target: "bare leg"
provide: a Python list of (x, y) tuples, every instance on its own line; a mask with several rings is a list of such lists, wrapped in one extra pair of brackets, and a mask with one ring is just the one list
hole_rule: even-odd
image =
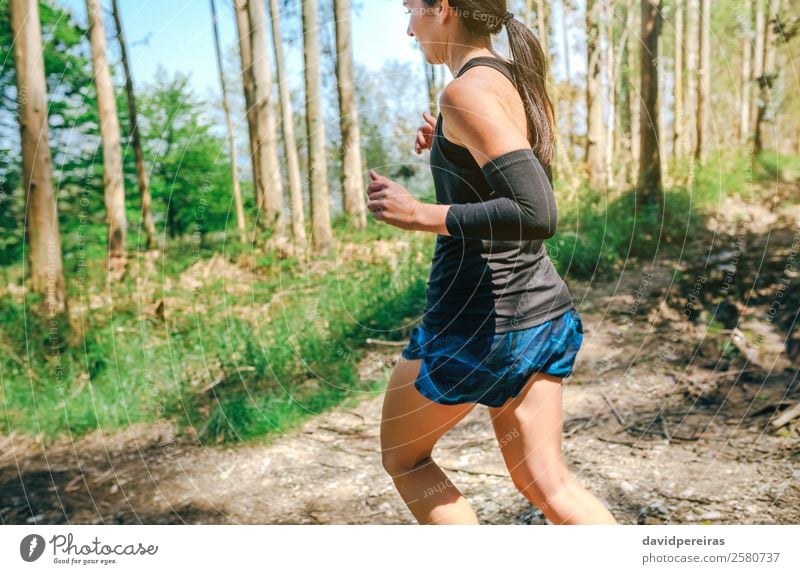
[(617, 524), (616, 520), (599, 500), (576, 481), (570, 474), (563, 460), (561, 449), (561, 437), (563, 428), (561, 379), (546, 374), (535, 373), (520, 394), (500, 407), (489, 409), (498, 442), (505, 461), (515, 485), (528, 500), (539, 507), (548, 519), (555, 524)]
[(432, 450), (438, 439), (471, 411), (475, 404), (453, 405), (442, 405), (429, 400), (418, 392), (413, 384), (421, 365), (421, 360), (408, 360), (401, 357), (392, 373), (384, 399), (380, 434), (383, 464), (409, 509), (420, 524), (478, 524), (477, 517), (467, 501), (431, 457)]

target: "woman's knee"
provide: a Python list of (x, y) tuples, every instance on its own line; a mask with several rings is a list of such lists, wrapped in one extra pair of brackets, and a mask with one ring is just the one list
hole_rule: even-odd
[(382, 449), (382, 464), (384, 469), (393, 479), (404, 475), (426, 464), (432, 463), (431, 453), (408, 453), (400, 452), (384, 449)]
[(511, 472), (513, 481), (519, 492), (538, 506), (545, 504), (561, 492), (571, 481), (571, 477), (567, 468), (561, 461), (542, 462), (524, 462), (516, 469)]

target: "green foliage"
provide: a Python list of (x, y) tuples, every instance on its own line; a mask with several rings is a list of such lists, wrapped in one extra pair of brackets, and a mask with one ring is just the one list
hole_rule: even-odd
[[(72, 301), (84, 301), (89, 308), (73, 320), (72, 330), (59, 334), (60, 346), (52, 347), (46, 326), (31, 313), (33, 296), (0, 298), (0, 338), (0, 380), (6, 417), (0, 432), (40, 433), (48, 440), (71, 432), (73, 436), (101, 427), (108, 432), (135, 422), (170, 418), (188, 433), (190, 428), (205, 442), (230, 441), (281, 434), (309, 415), (379, 388), (386, 380), (360, 380), (357, 371), (368, 336), (403, 339), (409, 334), (396, 328), (418, 314), (424, 302), (425, 279), (433, 237), (427, 234), (411, 234), (374, 222), (365, 230), (348, 229), (344, 220), (337, 220), (334, 235), (342, 239), (341, 247), (407, 240), (390, 248), (397, 258), (374, 258), (367, 249), (344, 257), (335, 252), (306, 272), (275, 257), (264, 257), (250, 281), (201, 273), (214, 253), (222, 254), (226, 266), (243, 271), (244, 262), (252, 260), (247, 249), (239, 264), (220, 242), (195, 252), (173, 241), (157, 266), (149, 271), (143, 262), (132, 262), (140, 278), (115, 286), (112, 297), (104, 280), (102, 254), (86, 258), (83, 282), (70, 281)], [(155, 313), (156, 298), (167, 298), (163, 320)], [(203, 278), (199, 287), (186, 284), (187, 278)], [(54, 384), (56, 363), (61, 373), (59, 386)]]
[[(225, 138), (215, 133), (210, 122), (208, 105), (195, 97), (187, 75), (177, 73), (170, 78), (163, 69), (159, 69), (154, 84), (142, 88), (138, 100), (140, 129), (145, 148), (145, 157), (152, 166), (150, 184), (154, 202), (154, 217), (170, 237), (192, 234), (204, 235), (212, 231), (235, 230), (231, 190), (230, 160), (227, 154)], [(135, 170), (132, 147), (126, 146), (126, 171), (128, 175), (129, 198), (135, 192)], [(139, 203), (132, 197), (130, 203), (135, 206)]]
[(640, 205), (635, 189), (610, 192), (593, 189), (584, 183), (573, 202), (562, 201), (559, 205), (559, 229), (556, 235), (546, 242), (552, 259), (562, 274), (585, 279), (601, 277), (610, 278), (631, 262), (631, 258), (646, 260), (659, 256), (674, 256), (689, 242), (706, 233), (706, 221), (709, 214), (719, 209), (719, 203), (727, 195), (759, 194), (759, 188), (756, 184), (763, 181), (767, 174), (757, 166), (750, 166), (744, 154), (733, 151), (725, 154), (714, 156), (696, 170), (694, 186), (691, 190), (682, 185), (666, 189), (663, 196), (663, 209), (657, 205)]
[(788, 156), (775, 151), (763, 151), (758, 158), (758, 164), (765, 172), (763, 179), (773, 181), (777, 180), (784, 182), (800, 182), (800, 156)]

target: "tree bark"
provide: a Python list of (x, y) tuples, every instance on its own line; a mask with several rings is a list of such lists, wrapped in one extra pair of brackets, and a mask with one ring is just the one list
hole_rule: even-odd
[(12, 35), (14, 42), (19, 120), (22, 155), (22, 183), (26, 201), (26, 231), (32, 291), (42, 295), (45, 314), (51, 318), (66, 314), (67, 304), (56, 197), (52, 181), (52, 164), (47, 113), (47, 98), (38, 0), (10, 0), (9, 4)]
[(752, 0), (744, 0), (743, 12), (740, 16), (740, 23), (742, 31), (742, 70), (740, 78), (741, 103), (740, 112), (740, 145), (744, 146), (748, 144), (751, 123), (750, 118), (752, 85), (753, 43)]
[(695, 161), (702, 163), (706, 155), (704, 147), (704, 139), (707, 129), (707, 108), (710, 96), (710, 12), (711, 4), (710, 0), (702, 0), (701, 4), (700, 23), (700, 65), (698, 71), (698, 84), (696, 118), (697, 122), (696, 132)]
[(658, 57), (657, 62), (658, 92), (658, 100), (657, 115), (659, 139), (658, 138), (660, 167), (662, 181), (668, 177), (666, 145), (661, 146), (667, 141), (666, 132), (666, 116), (664, 104), (666, 88), (665, 87), (665, 78), (667, 71), (666, 63), (661, 55), (664, 54), (663, 43), (664, 35), (659, 33), (657, 50)]
[(685, 91), (686, 97), (684, 102), (685, 112), (684, 137), (684, 150), (687, 156), (692, 158), (689, 171), (689, 182), (693, 181), (693, 166), (697, 136), (696, 131), (697, 125), (695, 120), (697, 105), (698, 44), (699, 35), (700, 7), (699, 0), (687, 0), (686, 60), (686, 87)]
[[(628, 85), (630, 89), (629, 101), (630, 111), (630, 130), (631, 160), (628, 165), (630, 166), (630, 181), (637, 181), (641, 154), (641, 99), (642, 95), (632, 79), (636, 77), (635, 73), (637, 69), (636, 58), (637, 51), (632, 48), (628, 50), (628, 70), (630, 81)], [(636, 8), (636, 0), (631, 0), (626, 25), (630, 30), (641, 29), (641, 10)]]
[(246, 238), (245, 220), (239, 176), (235, 134), (228, 98), (218, 28), (218, 19), (214, 0), (210, 0), (214, 44), (221, 90), (223, 110), (225, 115), (230, 149), (232, 191), (236, 213), (237, 229), (240, 241), (245, 242)]
[(586, 28), (587, 42), (587, 75), (586, 90), (587, 112), (587, 135), (585, 159), (589, 182), (594, 187), (598, 187), (604, 183), (603, 156), (603, 104), (601, 84), (601, 52), (599, 27), (601, 14), (600, 0), (587, 0)]
[(658, 64), (658, 38), (661, 26), (661, 0), (641, 0), (641, 35), (642, 45), (640, 53), (642, 110), (641, 115), (641, 153), (638, 184), (639, 196), (644, 204), (663, 206), (658, 123), (658, 75), (660, 71)]
[(293, 240), (297, 245), (305, 247), (307, 243), (305, 224), (304, 204), (301, 183), (300, 166), (294, 129), (294, 123), (291, 99), (287, 77), (280, 21), (280, 8), (278, 0), (270, 0), (270, 13), (272, 24), (272, 35), (275, 54), (282, 118), (281, 124), (288, 175), (291, 211), (291, 223)]
[(260, 166), (258, 159), (257, 147), (258, 135), (256, 130), (257, 120), (256, 109), (254, 105), (254, 90), (251, 71), (252, 65), (252, 58), (250, 38), (251, 33), (247, 5), (247, 0), (233, 0), (235, 14), (242, 75), (242, 86), (244, 95), (249, 138), (253, 193), (257, 213), (256, 225), (261, 228), (265, 228), (265, 220), (259, 216), (258, 210), (262, 202), (259, 170)]
[(99, 0), (87, 0), (89, 32), (99, 115), (103, 154), (104, 190), (109, 247), (109, 260), (124, 260), (125, 256), (127, 227), (125, 208), (125, 195), (122, 164), (122, 155), (120, 137), (120, 129), (114, 92), (107, 57), (105, 29)]
[(350, 17), (350, 0), (334, 0), (334, 7), (336, 31), (336, 73), (338, 82), (340, 114), (340, 125), (342, 140), (342, 184), (345, 216), (348, 216), (354, 227), (360, 229), (366, 227), (366, 196), (364, 187), (360, 137), (359, 116), (356, 104), (352, 57)]
[(247, 5), (250, 28), (250, 45), (252, 61), (251, 71), (253, 84), (254, 106), (256, 110), (256, 133), (257, 137), (256, 156), (259, 166), (259, 182), (261, 201), (258, 218), (263, 218), (265, 227), (273, 231), (275, 237), (283, 236), (285, 232), (285, 221), (282, 178), (278, 157), (275, 133), (275, 121), (272, 105), (272, 74), (269, 54), (266, 49), (266, 24), (263, 0), (248, 0)]
[(614, 132), (612, 157), (619, 158), (622, 151), (625, 134), (623, 127), (623, 118), (628, 104), (623, 95), (625, 88), (625, 72), (626, 50), (629, 40), (629, 30), (623, 25), (627, 17), (628, 6), (623, 2), (619, 2), (619, 13), (614, 0), (611, 0), (612, 27), (615, 31), (614, 34), (618, 36), (618, 42), (615, 46), (614, 51), (615, 64), (614, 69), (613, 95), (614, 105)]
[[(766, 21), (764, 8), (766, 0), (754, 0), (756, 13), (754, 56), (752, 74), (754, 82), (758, 82), (763, 73)], [(760, 88), (756, 90), (757, 96), (752, 101), (750, 110), (750, 119), (751, 123), (750, 128), (751, 135), (755, 146), (755, 141), (757, 132), (758, 112), (762, 94)]]
[(540, 44), (546, 60), (546, 64), (547, 84), (552, 86), (553, 82), (552, 71), (552, 60), (550, 52), (550, 43), (549, 39), (550, 23), (550, 8), (549, 3), (542, 0), (536, 0), (536, 16), (537, 38)]
[(327, 168), (325, 144), (325, 133), (321, 105), (320, 56), (317, 29), (318, 25), (317, 10), (317, 0), (305, 0), (302, 5), (302, 23), (304, 43), (304, 71), (306, 90), (306, 113), (312, 219), (312, 242), (315, 250), (322, 254), (329, 250), (332, 239), (332, 232), (329, 211), (329, 192), (327, 178)]
[(675, 0), (674, 58), (674, 109), (673, 132), (673, 157), (677, 166), (683, 158), (684, 152), (683, 146), (684, 106), (683, 99), (684, 95), (683, 88), (684, 14), (683, 0)]
[(564, 51), (565, 83), (571, 88), (566, 91), (567, 95), (567, 105), (565, 110), (566, 120), (566, 130), (567, 132), (566, 145), (569, 151), (568, 156), (573, 153), (575, 144), (573, 130), (574, 132), (573, 117), (573, 91), (571, 81), (571, 74), (569, 42), (568, 25), (568, 21), (571, 11), (570, 0), (563, 1), (562, 26), (562, 32)]
[(758, 155), (763, 149), (763, 122), (766, 117), (774, 117), (774, 103), (772, 97), (772, 86), (777, 74), (775, 63), (776, 57), (775, 45), (777, 36), (774, 27), (776, 19), (780, 11), (781, 0), (770, 0), (764, 33), (762, 72), (758, 78), (760, 89), (760, 99), (757, 110), (754, 134), (754, 156)]
[(439, 84), (437, 76), (437, 71), (435, 66), (426, 62), (423, 56), (423, 65), (425, 69), (426, 84), (428, 93), (429, 104), (430, 112), (434, 117), (438, 117), (438, 100)]
[(146, 247), (149, 251), (155, 247), (156, 233), (152, 211), (152, 201), (138, 124), (135, 94), (129, 60), (127, 53), (127, 45), (122, 25), (121, 16), (117, 0), (112, 0), (112, 9), (125, 77), (127, 100), (131, 133), (131, 142), (134, 152), (137, 180), (141, 203), (142, 226), (144, 231), (146, 242)]
[(606, 184), (607, 188), (614, 188), (613, 155), (615, 146), (616, 108), (616, 93), (615, 60), (613, 14), (613, 0), (604, 0), (603, 36), (605, 36), (606, 54), (605, 62), (606, 68), (607, 94), (609, 114), (608, 121), (605, 126), (605, 164)]

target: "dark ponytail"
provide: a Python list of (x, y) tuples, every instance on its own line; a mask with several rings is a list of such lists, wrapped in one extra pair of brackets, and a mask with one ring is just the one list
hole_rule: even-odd
[[(555, 135), (555, 122), (553, 106), (546, 90), (547, 60), (538, 39), (528, 27), (507, 11), (506, 0), (450, 0), (449, 4), (454, 9), (469, 33), (477, 38), (500, 33), (505, 25), (507, 31), (512, 57), (511, 69), (515, 85), (523, 103), (527, 119), (528, 137), (532, 150), (548, 172), (553, 158)], [(429, 6), (438, 5), (442, 0), (424, 0)]]

